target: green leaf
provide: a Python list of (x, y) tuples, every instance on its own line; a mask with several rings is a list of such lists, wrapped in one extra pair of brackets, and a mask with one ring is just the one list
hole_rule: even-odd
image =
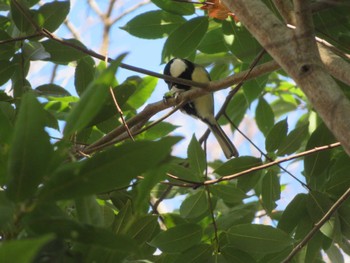
[[(119, 209), (119, 213), (116, 215), (114, 224), (113, 225), (113, 229), (116, 234), (126, 234), (130, 227), (133, 221), (134, 217), (133, 212), (133, 208), (130, 200), (127, 200), (125, 204), (122, 208)], [(111, 198), (112, 200), (114, 199), (112, 198)], [(115, 203), (114, 200), (113, 203)]]
[(162, 38), (168, 35), (178, 27), (186, 21), (182, 16), (176, 15), (171, 14), (161, 10), (154, 11), (150, 11), (139, 15), (130, 20), (126, 25), (120, 28), (135, 36), (146, 39), (153, 39)]
[(331, 262), (344, 263), (344, 257), (342, 252), (338, 247), (333, 244), (326, 250), (325, 251), (330, 261)]
[(185, 251), (178, 256), (174, 263), (185, 263), (183, 262), (190, 263), (197, 263), (208, 262), (208, 260), (211, 256), (213, 254), (213, 250), (211, 246), (208, 244), (198, 244), (200, 245), (196, 245), (189, 249)]
[(42, 25), (43, 27), (51, 32), (53, 32), (63, 23), (67, 16), (69, 12), (70, 8), (70, 2), (68, 1), (55, 1), (53, 2), (47, 3), (40, 7), (38, 11), (39, 11), (39, 15), (42, 15), (44, 19), (44, 23)]
[[(304, 158), (304, 172), (307, 182), (311, 184), (310, 186), (312, 189), (317, 190), (319, 186), (319, 184), (323, 184), (325, 182), (324, 177), (320, 176), (323, 174), (324, 175), (328, 168), (330, 164), (331, 156), (331, 151), (326, 150), (324, 151), (320, 151), (316, 153), (308, 155)], [(308, 141), (306, 146), (306, 150), (312, 149), (316, 147), (326, 145), (334, 142), (335, 140), (332, 134), (324, 124), (320, 124), (317, 128), (311, 135)]]
[(194, 14), (195, 10), (194, 5), (192, 4), (187, 3), (185, 4), (177, 2), (175, 2), (171, 0), (152, 0), (152, 2), (160, 8), (167, 12), (176, 14), (181, 15), (190, 15)]
[(306, 138), (308, 134), (308, 129), (309, 125), (308, 123), (306, 124), (296, 128), (289, 133), (285, 139), (280, 145), (277, 152), (277, 155), (280, 156), (291, 154), (297, 151), (301, 146), (303, 142)]
[(4, 191), (0, 191), (0, 231), (4, 231), (2, 232), (5, 233), (13, 227), (13, 221), (15, 217), (15, 204), (11, 202), (7, 198)]
[(286, 139), (287, 135), (288, 127), (287, 119), (283, 119), (285, 120), (280, 121), (274, 125), (274, 126), (268, 133), (266, 137), (265, 146), (265, 147), (268, 152), (273, 152), (278, 149), (282, 142)]
[(96, 196), (90, 195), (92, 196), (88, 196), (77, 198), (75, 201), (75, 209), (79, 222), (92, 225), (99, 226), (101, 227), (104, 226), (103, 221), (102, 208), (98, 203), (96, 199)]
[(221, 176), (225, 176), (230, 175), (244, 171), (256, 166), (263, 164), (261, 160), (262, 159), (249, 156), (242, 156), (237, 158), (228, 161), (214, 170), (214, 173), (218, 174)]
[(237, 225), (230, 228), (227, 233), (228, 243), (240, 250), (250, 253), (267, 254), (281, 251), (293, 245), (293, 239), (290, 238), (290, 236), (281, 230), (265, 225), (246, 224), (242, 225)]
[(248, 224), (252, 222), (252, 221), (255, 217), (256, 212), (258, 208), (258, 204), (256, 203), (250, 203), (246, 204), (242, 204), (238, 205), (236, 204), (226, 212), (216, 219), (217, 223), (218, 229), (225, 231), (229, 228), (235, 225), (244, 224)]
[(170, 34), (165, 43), (163, 48), (162, 55), (162, 62), (168, 61), (173, 57), (179, 57), (184, 58), (188, 57), (192, 53), (193, 53), (203, 38), (207, 30), (208, 26), (208, 17), (197, 17), (188, 21), (182, 25)]
[(128, 100), (128, 105), (135, 109), (137, 109), (141, 107), (144, 103), (146, 103), (149, 98), (153, 92), (157, 84), (158, 80), (158, 78), (148, 76), (143, 78), (141, 82), (137, 87), (136, 91), (132, 94)]
[(136, 197), (134, 200), (134, 206), (135, 208), (140, 210), (144, 209), (147, 211), (149, 208), (149, 201), (152, 190), (160, 181), (165, 179), (165, 176), (168, 171), (168, 166), (164, 165), (151, 170), (147, 173), (145, 173), (143, 177), (144, 177), (143, 180), (139, 181), (136, 187)]
[(22, 51), (23, 49), (23, 54), (26, 59), (26, 60), (30, 60), (32, 61), (49, 59), (50, 58), (50, 54), (47, 52), (45, 50), (43, 46), (40, 42), (32, 41), (27, 41), (23, 44)]
[[(117, 123), (116, 118), (111, 118), (118, 114), (119, 117), (118, 111), (112, 96), (108, 96), (102, 104), (103, 105), (94, 118), (89, 122), (88, 126), (98, 125), (98, 128), (102, 131), (106, 133), (110, 131), (110, 130), (105, 131), (103, 126), (103, 122), (108, 123), (108, 119), (112, 125), (112, 129), (114, 129)], [(129, 105), (126, 105), (129, 99), (135, 92), (140, 85), (141, 81), (139, 77), (132, 76), (127, 78), (122, 84), (117, 86), (113, 88), (113, 92), (118, 104), (121, 109), (129, 109)]]
[(93, 81), (95, 74), (96, 69), (94, 60), (89, 56), (88, 56), (81, 58), (78, 62), (75, 72), (75, 80), (74, 78), (75, 89), (78, 95), (81, 96), (86, 89), (88, 88), (89, 84)]
[(139, 218), (132, 224), (128, 230), (126, 235), (137, 242), (140, 245), (151, 240), (159, 231), (159, 227), (158, 220), (157, 216), (151, 215), (146, 215)]
[(49, 53), (50, 57), (45, 60), (47, 60), (60, 64), (64, 64), (68, 63), (72, 61), (75, 61), (85, 56), (86, 56), (86, 54), (78, 49), (77, 47), (84, 49), (86, 49), (86, 48), (82, 43), (75, 39), (63, 39), (64, 42), (68, 44), (69, 45), (65, 45), (56, 41), (50, 39), (42, 42), (41, 43), (45, 49), (45, 51)]
[(327, 212), (332, 205), (332, 203), (328, 196), (324, 193), (314, 191), (309, 193), (307, 201), (307, 208), (309, 215), (315, 223), (323, 217)]
[(144, 139), (149, 140), (155, 140), (161, 138), (162, 138), (168, 135), (172, 132), (179, 127), (170, 123), (164, 121), (162, 122), (161, 122), (147, 130), (139, 136)]
[(271, 170), (269, 170), (264, 176), (262, 182), (262, 192), (261, 192), (263, 204), (268, 213), (271, 213), (273, 209), (277, 207), (276, 201), (280, 199), (281, 189), (279, 179), (276, 173)]
[(206, 167), (206, 158), (205, 153), (201, 146), (194, 135), (193, 134), (191, 141), (187, 150), (188, 160), (190, 165), (190, 169), (196, 174), (198, 174), (198, 176), (203, 176), (203, 173)]
[[(222, 176), (232, 175), (252, 168), (258, 166), (262, 164), (261, 159), (249, 156), (240, 156), (240, 157), (232, 159), (228, 161), (216, 169), (215, 169), (214, 173), (216, 173)], [(247, 191), (253, 188), (258, 181), (261, 171), (254, 171), (238, 178), (238, 187), (242, 189), (243, 191)]]
[(159, 248), (162, 252), (169, 253), (177, 253), (182, 252), (199, 243), (201, 239), (202, 235), (202, 231), (201, 227), (196, 224), (181, 224), (183, 225), (176, 226), (166, 231), (159, 233), (149, 244), (153, 246)]
[(32, 93), (27, 92), (22, 99), (14, 130), (13, 141), (9, 157), (9, 167), (8, 171), (9, 177), (9, 182), (7, 186), (7, 192), (10, 199), (14, 201), (22, 201), (32, 196), (37, 190), (38, 185), (41, 183), (42, 179), (47, 172), (49, 163), (51, 159), (53, 151), (48, 135), (44, 129), (46, 117), (46, 113), (41, 106)]
[[(7, 43), (3, 43), (1, 44), (0, 55), (1, 60), (5, 60), (9, 59), (14, 55), (15, 51), (15, 42), (11, 42)], [(0, 29), (0, 41), (9, 40), (11, 39), (11, 37), (7, 32)]]
[(6, 102), (0, 102), (0, 142), (1, 144), (5, 143), (9, 144), (11, 138), (12, 138), (14, 126), (13, 123), (14, 123), (15, 111), (11, 104)]
[(171, 163), (168, 168), (169, 169), (168, 172), (173, 175), (185, 180), (197, 182), (201, 182), (205, 179), (204, 178), (203, 176), (198, 174), (199, 173), (194, 173), (194, 171), (192, 169), (185, 167), (181, 164)]
[(14, 73), (16, 69), (16, 64), (11, 61), (1, 60), (0, 61), (0, 85), (2, 85), (6, 83), (12, 76)]
[(84, 244), (101, 246), (106, 248), (110, 248), (121, 252), (125, 252), (129, 254), (134, 254), (137, 250), (137, 246), (133, 240), (129, 237), (122, 235), (116, 235), (107, 229), (93, 226), (89, 225), (81, 224), (75, 221), (63, 218), (55, 218), (35, 217), (33, 216), (30, 221), (28, 219), (28, 224), (31, 229), (37, 233), (43, 234), (48, 233), (55, 233), (57, 237), (79, 242)]
[(84, 93), (80, 100), (78, 104), (75, 105), (70, 113), (67, 117), (66, 124), (64, 131), (64, 136), (70, 136), (73, 132), (80, 131), (88, 125), (89, 123), (96, 115), (102, 107), (105, 101), (109, 94), (109, 89), (113, 82), (115, 78), (115, 74), (124, 56), (123, 54), (116, 60), (111, 63), (109, 67), (105, 70), (92, 82)]
[(185, 218), (198, 218), (202, 216), (207, 212), (208, 212), (208, 201), (206, 196), (206, 192), (205, 190), (201, 190), (192, 195), (189, 195), (182, 203), (180, 207), (180, 215)]
[(96, 154), (90, 159), (80, 162), (80, 166), (74, 165), (67, 165), (60, 168), (53, 174), (42, 188), (39, 198), (42, 202), (46, 202), (50, 200), (57, 200), (74, 198), (97, 193), (109, 191), (116, 188), (120, 188), (128, 186), (131, 180), (138, 175), (158, 166), (169, 154), (172, 146), (180, 140), (177, 138), (169, 137), (155, 142), (145, 141), (140, 141), (131, 143), (127, 143), (115, 148)]
[(54, 239), (54, 235), (45, 235), (40, 237), (20, 240), (13, 240), (2, 242), (2, 245), (0, 247), (0, 258), (4, 260), (4, 262), (32, 263), (35, 257), (42, 247), (50, 241)]
[(350, 177), (348, 176), (348, 172), (350, 169), (350, 162), (348, 154), (342, 153), (336, 160), (334, 164), (331, 168), (329, 172), (329, 179), (326, 183), (326, 191), (331, 194), (337, 197), (341, 196), (347, 189), (349, 187), (350, 183)]
[(15, 1), (11, 1), (11, 16), (15, 24), (19, 31), (24, 32), (30, 33), (35, 31), (32, 24), (30, 23), (29, 19), (32, 19), (33, 13), (34, 12), (29, 9), (29, 5), (26, 0), (19, 0)]
[(228, 48), (232, 53), (235, 56), (242, 61), (250, 64), (253, 60), (262, 49), (262, 48), (255, 38), (251, 35), (247, 29), (241, 25), (236, 25), (236, 21), (229, 21), (225, 20), (222, 24), (222, 28), (225, 42)]
[(228, 262), (243, 263), (256, 263), (255, 259), (249, 254), (241, 250), (239, 250), (232, 246), (228, 245), (221, 249), (221, 252), (225, 258)]
[(62, 87), (55, 84), (46, 84), (39, 86), (35, 89), (40, 92), (38, 93), (43, 96), (70, 96), (70, 94), (67, 90)]
[(306, 206), (307, 195), (305, 194), (299, 194), (294, 197), (294, 198), (288, 205), (283, 212), (281, 219), (279, 220), (278, 227), (279, 228), (284, 231), (288, 233), (291, 233), (296, 227), (303, 216), (307, 213)]
[(198, 47), (199, 50), (204, 53), (209, 54), (213, 54), (223, 52), (227, 52), (227, 48), (224, 42), (223, 36), (221, 28), (217, 28), (207, 32), (203, 39), (200, 43)]
[(271, 107), (270, 106), (266, 101), (264, 98), (260, 98), (257, 105), (255, 114), (256, 118), (256, 122), (261, 132), (266, 136), (271, 129), (274, 125), (274, 114)]
[(248, 103), (243, 93), (237, 93), (230, 102), (226, 110), (227, 116), (231, 116), (230, 117), (234, 124), (238, 127), (241, 122), (243, 119), (248, 108)]
[(242, 190), (231, 184), (219, 184), (210, 187), (210, 192), (215, 196), (222, 199), (224, 202), (230, 204), (241, 203), (243, 199), (247, 198), (247, 196)]

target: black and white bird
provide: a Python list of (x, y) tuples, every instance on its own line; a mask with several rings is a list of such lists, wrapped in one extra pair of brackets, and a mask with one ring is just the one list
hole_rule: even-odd
[[(238, 151), (219, 125), (214, 116), (214, 100), (213, 95), (211, 92), (210, 94), (199, 97), (185, 104), (181, 109), (181, 111), (206, 123), (216, 138), (222, 149), (227, 159), (233, 157), (238, 157)], [(167, 63), (164, 69), (164, 74), (169, 76), (191, 80), (195, 82), (206, 83), (211, 81), (210, 76), (204, 67), (193, 63), (185, 59), (175, 58)], [(196, 88), (198, 87), (189, 86), (166, 81), (167, 84), (170, 91), (170, 96), (192, 89)]]

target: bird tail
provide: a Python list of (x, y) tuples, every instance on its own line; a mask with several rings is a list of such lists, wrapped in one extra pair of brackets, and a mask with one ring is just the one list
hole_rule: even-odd
[(213, 120), (205, 120), (205, 121), (210, 129), (217, 140), (223, 151), (226, 158), (228, 159), (232, 157), (236, 157), (240, 156), (236, 148), (228, 137), (219, 125), (215, 119)]

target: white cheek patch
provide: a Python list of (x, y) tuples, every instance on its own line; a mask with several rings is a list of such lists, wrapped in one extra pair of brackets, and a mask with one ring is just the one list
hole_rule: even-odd
[(170, 75), (174, 77), (178, 77), (179, 76), (186, 70), (186, 65), (183, 61), (179, 59), (175, 59), (171, 65), (170, 68)]

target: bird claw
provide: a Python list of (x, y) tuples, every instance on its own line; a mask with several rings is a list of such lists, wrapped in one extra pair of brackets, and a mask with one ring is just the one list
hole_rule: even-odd
[(166, 103), (167, 103), (168, 99), (173, 98), (174, 98), (176, 101), (179, 95), (179, 92), (171, 90), (167, 92), (163, 95), (163, 102)]

